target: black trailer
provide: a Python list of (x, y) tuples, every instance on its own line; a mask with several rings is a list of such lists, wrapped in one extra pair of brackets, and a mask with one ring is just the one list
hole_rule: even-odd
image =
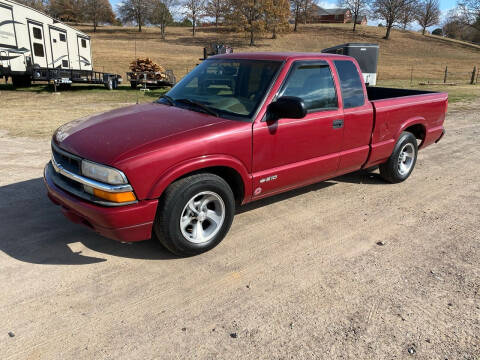
[(345, 55), (350, 56), (356, 59), (364, 76), (364, 80), (367, 85), (376, 85), (377, 67), (379, 52), (379, 45), (370, 43), (347, 43), (328, 48), (322, 50), (322, 53), (328, 53)]

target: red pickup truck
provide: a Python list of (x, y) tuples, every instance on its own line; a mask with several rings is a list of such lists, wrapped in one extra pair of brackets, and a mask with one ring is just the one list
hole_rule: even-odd
[(392, 184), (407, 179), (415, 165), (418, 150), (440, 140), (444, 133), (443, 125), (447, 108), (448, 94), (444, 93), (365, 86), (358, 64), (353, 58), (339, 55), (307, 53), (246, 53), (214, 56), (199, 65), (163, 97), (152, 103), (127, 107), (68, 123), (57, 130), (52, 138), (52, 158), (45, 168), (44, 177), (50, 200), (61, 206), (66, 217), (75, 222), (85, 224), (106, 237), (126, 242), (158, 238), (167, 249), (179, 255), (193, 255), (213, 248), (225, 237), (232, 223), (236, 206), (265, 197), (358, 170), (379, 166), (381, 176)]

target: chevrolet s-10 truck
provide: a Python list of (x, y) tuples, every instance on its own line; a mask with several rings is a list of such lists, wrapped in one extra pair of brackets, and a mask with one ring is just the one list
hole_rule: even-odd
[(68, 123), (57, 130), (52, 137), (52, 158), (45, 168), (44, 177), (49, 197), (70, 220), (88, 226), (103, 236), (125, 242), (156, 238), (173, 253), (183, 256), (198, 254), (214, 247), (225, 237), (232, 223), (236, 207), (258, 199), (358, 170), (379, 166), (381, 176), (388, 182), (397, 183), (407, 179), (415, 166), (418, 150), (439, 141), (445, 133), (443, 125), (449, 96), (444, 93), (365, 86), (358, 64), (353, 58), (340, 55), (308, 53), (245, 53), (214, 56), (201, 63), (165, 95), (153, 103), (130, 106)]

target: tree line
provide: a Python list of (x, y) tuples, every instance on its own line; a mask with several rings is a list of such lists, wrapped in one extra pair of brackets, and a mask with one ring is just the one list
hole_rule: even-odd
[[(194, 37), (199, 23), (207, 21), (213, 26), (225, 25), (237, 31), (249, 33), (250, 45), (254, 45), (257, 37), (268, 32), (274, 40), (279, 33), (290, 31), (289, 22), (293, 23), (293, 31), (297, 31), (300, 25), (310, 22), (318, 8), (313, 0), (122, 0), (117, 7), (118, 19), (108, 0), (19, 0), (25, 4), (44, 11), (54, 17), (64, 21), (79, 22), (83, 21), (92, 23), (95, 31), (99, 23), (121, 24), (135, 24), (140, 32), (146, 24), (160, 27), (161, 37), (165, 39), (167, 26), (174, 24), (174, 19), (183, 18), (182, 24), (190, 26)], [(384, 38), (389, 40), (392, 27), (404, 29), (414, 23), (418, 24), (424, 34), (428, 28), (440, 23), (441, 14), (439, 0), (337, 0), (339, 7), (350, 10), (352, 16), (353, 32), (363, 15), (380, 20), (386, 29)], [(453, 37), (458, 37), (459, 29), (468, 29), (480, 32), (480, 0), (458, 0), (457, 8), (449, 14), (442, 30), (442, 34)]]

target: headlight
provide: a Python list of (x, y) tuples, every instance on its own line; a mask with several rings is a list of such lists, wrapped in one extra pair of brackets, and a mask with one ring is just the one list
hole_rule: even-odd
[(94, 179), (101, 182), (113, 185), (119, 185), (128, 183), (126, 178), (124, 174), (120, 171), (116, 169), (107, 166), (101, 165), (91, 162), (87, 160), (82, 160), (82, 166), (81, 164), (82, 171), (82, 175), (89, 178)]

